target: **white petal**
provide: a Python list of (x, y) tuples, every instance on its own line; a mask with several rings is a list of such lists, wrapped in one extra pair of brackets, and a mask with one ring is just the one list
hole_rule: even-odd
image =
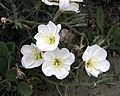
[(99, 73), (100, 75), (100, 70), (98, 70), (94, 68), (92, 68), (92, 70), (90, 72), (91, 75), (95, 77), (98, 77)]
[(64, 59), (63, 63), (64, 61), (64, 65), (65, 64), (71, 65), (75, 60), (75, 57), (73, 53), (70, 53), (70, 56), (68, 58)]
[(29, 45), (24, 45), (23, 47), (22, 45), (21, 52), (23, 55), (31, 56), (32, 54), (33, 47)]
[(42, 69), (43, 73), (47, 76), (50, 76), (54, 74), (55, 73), (55, 69), (54, 68), (50, 62), (44, 62), (42, 65)]
[(49, 30), (47, 26), (42, 24), (38, 26), (38, 32), (41, 32), (39, 33), (44, 32), (49, 32)]
[(65, 11), (73, 11), (77, 13), (81, 12), (79, 10), (79, 5), (76, 3), (70, 3), (68, 7), (68, 8), (65, 9)]
[[(52, 51), (56, 49), (59, 43), (60, 38), (61, 37), (57, 34), (55, 38), (55, 43), (53, 44), (47, 44), (43, 46), (41, 46), (41, 50), (44, 51)], [(38, 49), (40, 47), (39, 45)], [(40, 42), (39, 43), (40, 45)], [(42, 42), (41, 41), (41, 43), (42, 43)], [(44, 44), (45, 44), (45, 43), (44, 42)]]
[(56, 1), (56, 0), (54, 1), (56, 2), (51, 2), (48, 0), (43, 0), (41, 1), (48, 5), (59, 5)]
[(96, 45), (90, 46), (88, 46), (85, 51), (82, 57), (83, 61), (87, 61), (90, 60), (93, 54), (96, 50), (100, 48), (99, 46), (95, 44)]
[(49, 21), (49, 23), (47, 25), (48, 29), (49, 27), (49, 32), (50, 32), (55, 35), (56, 33), (57, 27), (53, 22)]
[(27, 67), (32, 68), (38, 67), (43, 63), (43, 59), (38, 59), (40, 60), (37, 60), (31, 65)]
[(46, 43), (44, 40), (45, 39), (41, 39), (37, 41), (36, 44), (38, 48), (42, 51), (48, 51), (46, 49), (50, 46), (47, 44)]
[(28, 68), (30, 66), (35, 62), (35, 58), (33, 57), (27, 57), (23, 56), (21, 60), (22, 66), (26, 68)]
[(56, 57), (64, 58), (65, 59), (71, 56), (70, 55), (70, 54), (68, 49), (66, 48), (62, 48), (61, 50), (57, 48), (58, 49), (54, 50), (54, 55), (55, 53)]
[(85, 69), (88, 75), (91, 76), (91, 75), (95, 77), (98, 77), (99, 73), (100, 75), (100, 70), (96, 69), (93, 67), (88, 68), (85, 64)]
[(51, 61), (54, 57), (55, 59), (54, 53), (50, 51), (46, 51), (43, 55), (44, 60), (47, 61)]
[(86, 64), (85, 66), (85, 69), (88, 75), (91, 76), (90, 73), (92, 68), (87, 68)]
[(58, 34), (60, 32), (61, 28), (61, 24), (58, 24), (56, 30), (56, 34)]
[(72, 1), (79, 2), (83, 2), (83, 0), (69, 0)]
[(60, 68), (56, 69), (56, 70), (54, 75), (59, 79), (64, 79), (67, 75), (68, 77), (69, 71), (69, 70), (63, 68)]
[(59, 4), (60, 10), (65, 11), (69, 6), (69, 0), (59, 0), (59, 2), (60, 6)]
[(95, 52), (94, 52), (92, 56), (93, 60), (97, 61), (101, 61), (106, 59), (107, 56), (107, 52), (102, 48), (97, 49)]
[(46, 44), (45, 39), (45, 38), (41, 33), (37, 33), (34, 37), (37, 41), (36, 42), (37, 47), (42, 51), (44, 51), (44, 49), (48, 47), (48, 44)]
[(39, 32), (34, 36), (34, 39), (38, 40), (42, 38), (43, 34)]
[(94, 66), (94, 68), (98, 69), (102, 72), (105, 72), (109, 70), (110, 69), (110, 65), (109, 61), (105, 60), (104, 61), (96, 62), (95, 63), (93, 66)]

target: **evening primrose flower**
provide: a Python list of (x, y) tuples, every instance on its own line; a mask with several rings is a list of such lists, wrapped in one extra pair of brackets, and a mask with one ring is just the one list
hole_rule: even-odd
[(91, 76), (91, 75), (95, 77), (99, 77), (97, 76), (103, 72), (105, 72), (109, 70), (110, 66), (110, 64), (108, 60), (106, 60), (107, 54), (107, 53), (104, 49), (99, 46), (95, 44), (96, 45), (90, 46), (88, 46), (84, 53), (82, 57), (83, 61), (85, 61), (85, 69), (88, 75)]
[(21, 51), (21, 52), (23, 55), (22, 59), (21, 60), (22, 66), (28, 69), (35, 68), (35, 67), (39, 67), (43, 62), (42, 56), (43, 54), (37, 47), (36, 45), (31, 43), (31, 45), (26, 45), (22, 46)]
[(53, 51), (48, 51), (43, 54), (44, 62), (42, 65), (42, 69), (43, 73), (47, 76), (55, 75), (58, 79), (62, 79), (66, 77), (69, 73), (70, 69), (70, 65), (74, 62), (75, 58), (74, 54), (69, 52), (69, 50), (65, 48), (59, 49), (58, 48)]
[(36, 44), (38, 48), (42, 51), (51, 51), (57, 48), (57, 47), (59, 43), (60, 37), (58, 33), (60, 32), (61, 28), (61, 24), (59, 24), (56, 26), (53, 22), (49, 21), (50, 22), (46, 25), (42, 25), (44, 24), (38, 26), (38, 32), (34, 37), (36, 40)]
[(83, 0), (43, 0), (41, 1), (48, 5), (58, 5), (60, 10), (63, 11), (74, 11), (78, 13), (80, 12), (79, 9), (79, 4), (75, 3), (78, 2), (83, 2)]

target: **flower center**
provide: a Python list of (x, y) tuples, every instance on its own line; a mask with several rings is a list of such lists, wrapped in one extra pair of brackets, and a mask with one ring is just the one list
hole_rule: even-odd
[(41, 59), (42, 58), (41, 53), (37, 52), (39, 53), (35, 53), (34, 55), (36, 60)]
[(33, 50), (33, 54), (36, 60), (37, 60), (42, 58), (41, 53), (42, 52), (38, 52), (35, 50)]
[(62, 63), (63, 62), (59, 59), (54, 59), (53, 64), (53, 65), (57, 67), (61, 65)]
[(87, 62), (86, 63), (87, 68), (91, 68), (93, 65), (93, 63), (91, 59)]
[(49, 45), (50, 44), (54, 44), (55, 42), (55, 37), (49, 37), (48, 40)]

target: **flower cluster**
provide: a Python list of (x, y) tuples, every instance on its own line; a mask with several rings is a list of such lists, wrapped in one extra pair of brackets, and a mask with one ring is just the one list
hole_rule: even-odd
[[(29, 69), (33, 68), (38, 67), (41, 65), (42, 65), (42, 69), (43, 73), (47, 76), (50, 76), (55, 75), (58, 79), (62, 79), (69, 75), (70, 69), (71, 64), (73, 64), (75, 60), (75, 57), (73, 53), (69, 52), (70, 51), (66, 48), (59, 49), (58, 44), (59, 46), (60, 37), (59, 33), (62, 28), (61, 29), (61, 24), (56, 25), (51, 21), (49, 21), (47, 25), (42, 24), (38, 26), (38, 32), (34, 37), (35, 41), (36, 39), (36, 44), (31, 43), (31, 45), (23, 45), (21, 49), (21, 53), (23, 54), (21, 61), (23, 67)], [(91, 76), (98, 77), (98, 75), (109, 70), (110, 66), (110, 64), (108, 60), (106, 60), (107, 54), (107, 52), (102, 48), (96, 44), (92, 46), (88, 46), (83, 55), (82, 58), (85, 63), (85, 69), (88, 75)], [(82, 2), (82, 0), (43, 0), (41, 1), (48, 5), (54, 5), (59, 6), (61, 11), (72, 11), (79, 12), (79, 5), (75, 2)]]
[(46, 25), (39, 25), (38, 28), (38, 32), (34, 37), (36, 40), (36, 46), (35, 44), (27, 45), (22, 46), (21, 51), (21, 52), (23, 55), (22, 59), (21, 60), (22, 66), (28, 69), (29, 69), (33, 68), (38, 67), (42, 64), (42, 69), (43, 73), (47, 76), (55, 75), (58, 79), (62, 79), (66, 77), (69, 73), (70, 69), (70, 65), (75, 61), (75, 57), (73, 53), (69, 52), (69, 50), (65, 48), (59, 49), (58, 46), (60, 38), (59, 33), (61, 29), (61, 25), (59, 24), (56, 26), (53, 22), (49, 21), (50, 22)]

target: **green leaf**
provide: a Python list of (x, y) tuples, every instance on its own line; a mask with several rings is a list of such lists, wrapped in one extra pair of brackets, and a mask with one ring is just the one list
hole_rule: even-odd
[(8, 49), (5, 43), (1, 41), (0, 42), (0, 56), (8, 56)]
[(9, 69), (6, 73), (6, 77), (7, 81), (11, 82), (15, 82), (16, 80), (16, 71), (13, 69)]
[(97, 16), (96, 20), (98, 20), (96, 22), (98, 27), (101, 31), (102, 33), (104, 30), (104, 14), (103, 9), (99, 8), (97, 8)]
[(112, 26), (107, 35), (107, 39), (114, 39), (120, 36), (120, 29), (118, 25), (113, 25), (115, 26)]
[(8, 49), (5, 43), (0, 41), (0, 74), (5, 74), (8, 69), (8, 52), (9, 54)]
[(8, 42), (7, 45), (9, 52), (14, 52), (15, 48), (15, 43), (13, 42)]
[(17, 87), (18, 93), (22, 94), (20, 95), (23, 96), (31, 96), (32, 94), (32, 90), (28, 84), (24, 82), (20, 82)]
[(1, 56), (0, 59), (0, 74), (4, 75), (8, 69), (8, 58), (6, 57)]

